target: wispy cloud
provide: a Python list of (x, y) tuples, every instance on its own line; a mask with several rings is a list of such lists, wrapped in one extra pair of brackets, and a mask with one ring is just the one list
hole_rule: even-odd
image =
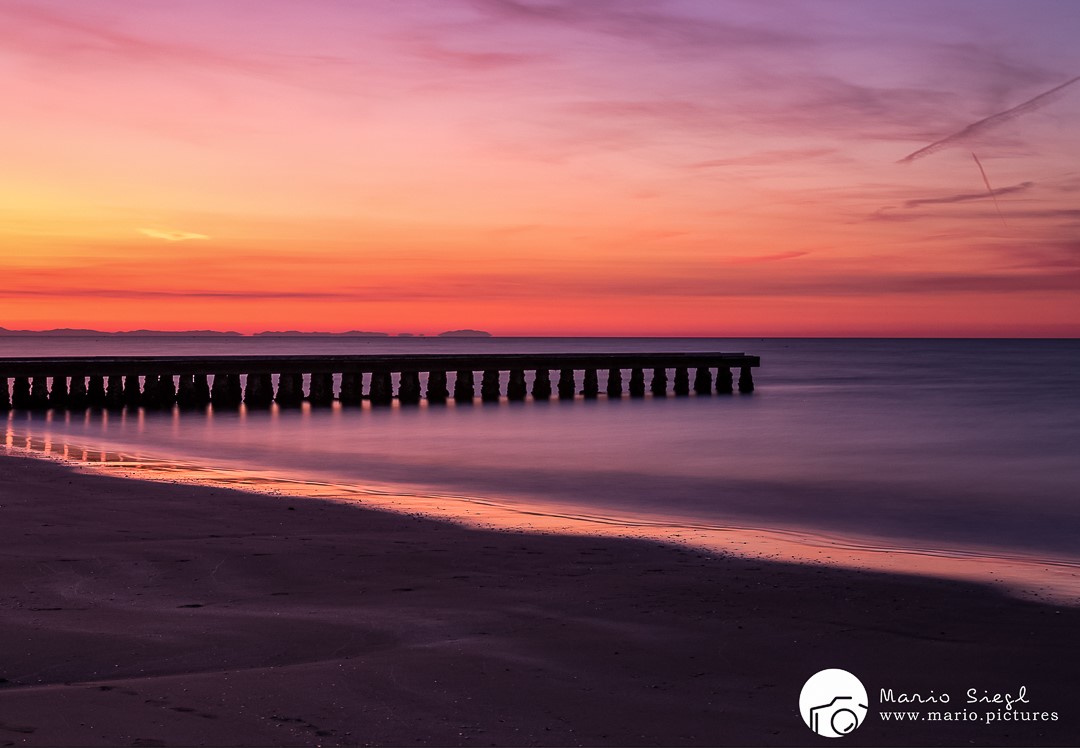
[(413, 37), (405, 41), (407, 51), (422, 59), (456, 71), (480, 73), (519, 68), (542, 61), (544, 57), (534, 54), (503, 50), (465, 49), (462, 44), (452, 46), (448, 43), (437, 42), (434, 38)]
[(474, 5), (483, 11), (506, 20), (530, 23), (545, 23), (594, 32), (685, 51), (703, 47), (715, 54), (754, 48), (803, 47), (821, 42), (817, 39), (784, 29), (736, 23), (710, 16), (690, 16), (664, 10), (660, 3), (637, 0), (566, 0), (562, 2), (529, 3), (518, 0), (473, 0)]
[(1034, 186), (1034, 182), (1027, 181), (1014, 185), (996, 189), (991, 192), (965, 193), (928, 198), (922, 198), (907, 200), (904, 204), (904, 208), (914, 208), (922, 205), (959, 203), (986, 199), (992, 196), (1000, 196), (1025, 192)]
[(31, 287), (1, 290), (0, 297), (18, 298), (23, 297), (89, 298), (146, 300), (163, 299), (184, 299), (247, 300), (301, 300), (356, 299), (355, 294), (340, 292), (266, 290), (220, 291), (200, 289), (180, 290), (137, 288), (93, 288), (57, 286), (53, 287)]
[(7, 1), (0, 3), (0, 45), (40, 61), (69, 71), (94, 66), (139, 70), (148, 66), (158, 66), (176, 71), (200, 71), (262, 80), (292, 87), (326, 93), (346, 93), (354, 95), (360, 92), (351, 80), (360, 61), (318, 50), (303, 54), (289, 54), (248, 46), (237, 51), (211, 41), (184, 37), (168, 38), (168, 26), (160, 33), (147, 34), (127, 30), (115, 17), (96, 12), (91, 4), (72, 4), (70, 9)]
[(977, 248), (981, 254), (992, 254), (1003, 258), (1005, 268), (1015, 270), (1047, 270), (1058, 271), (1062, 269), (1080, 272), (1080, 241), (1062, 242), (1051, 241), (1042, 243), (1002, 244)]
[(763, 255), (743, 256), (727, 258), (726, 262), (730, 264), (748, 264), (780, 261), (799, 258), (808, 255), (810, 251), (793, 250), (782, 252)]
[(138, 228), (139, 232), (149, 237), (174, 242), (193, 240), (205, 240), (211, 238), (207, 235), (198, 233), (175, 230), (167, 230), (151, 228)]
[(1002, 125), (1025, 114), (1032, 112), (1052, 102), (1061, 96), (1067, 87), (1080, 80), (1080, 76), (1076, 76), (1067, 81), (1012, 108), (986, 117), (909, 154), (896, 163), (909, 163), (966, 140)]
[(0, 5), (0, 18), (6, 19), (9, 31), (0, 31), (0, 39), (17, 47), (62, 58), (99, 56), (137, 63), (167, 62), (204, 67), (217, 67), (250, 74), (264, 75), (274, 72), (275, 68), (266, 62), (235, 56), (204, 47), (147, 38), (118, 30), (108, 23), (69, 13), (64, 13), (17, 2)]
[(836, 149), (828, 148), (804, 148), (802, 149), (785, 149), (762, 151), (741, 156), (711, 159), (689, 164), (687, 168), (699, 169), (717, 168), (735, 166), (763, 166), (782, 165), (798, 161), (809, 160), (836, 153)]

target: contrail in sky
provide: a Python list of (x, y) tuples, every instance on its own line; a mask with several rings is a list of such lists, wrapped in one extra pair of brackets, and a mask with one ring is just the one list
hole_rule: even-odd
[(915, 160), (932, 154), (970, 136), (981, 133), (1005, 123), (1022, 115), (1033, 111), (1052, 102), (1065, 88), (1080, 80), (1080, 75), (1012, 108), (979, 120), (948, 136), (917, 150), (901, 159), (896, 163), (909, 163)]
[(1008, 228), (1006, 221), (1002, 212), (995, 193), (988, 179), (986, 172), (976, 154), (973, 151), (971, 154), (977, 165), (982, 176), (985, 185), (989, 193), (993, 200), (995, 207), (1004, 226)]

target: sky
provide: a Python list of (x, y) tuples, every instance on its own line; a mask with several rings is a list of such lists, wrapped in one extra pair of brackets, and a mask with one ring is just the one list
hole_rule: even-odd
[(346, 330), (427, 333), (470, 327), (502, 335), (881, 336), (1075, 336), (1080, 334), (1080, 45), (1080, 4), (1071, 0), (918, 2), (662, 0), (139, 0), (0, 0), (0, 72), (4, 100), (0, 131), (0, 328)]

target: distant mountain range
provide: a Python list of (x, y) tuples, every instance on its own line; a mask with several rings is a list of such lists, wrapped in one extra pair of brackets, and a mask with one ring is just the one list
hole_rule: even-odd
[(337, 333), (317, 331), (309, 332), (291, 330), (287, 331), (265, 331), (252, 334), (253, 337), (390, 337), (389, 333), (381, 332), (359, 331), (355, 330)]
[[(38, 331), (24, 330), (10, 330), (0, 326), (0, 336), (67, 337), (256, 337), (391, 337), (391, 333), (352, 330), (343, 332), (264, 331), (249, 335), (233, 331), (196, 330), (179, 331), (134, 330), (128, 331), (106, 332), (89, 329), (64, 328)], [(437, 337), (493, 337), (489, 332), (465, 329), (442, 332)], [(401, 333), (397, 337), (424, 337), (423, 335), (415, 336), (408, 333)]]
[(438, 335), (438, 337), (493, 337), (491, 333), (483, 331), (468, 329), (463, 329), (461, 330), (456, 330), (443, 332)]

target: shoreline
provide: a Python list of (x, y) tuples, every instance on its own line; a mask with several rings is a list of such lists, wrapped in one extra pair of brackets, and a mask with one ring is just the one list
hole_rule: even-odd
[(1080, 564), (1073, 558), (971, 546), (939, 547), (916, 539), (828, 533), (811, 528), (726, 524), (709, 526), (691, 518), (590, 514), (582, 514), (573, 506), (540, 502), (517, 503), (454, 493), (438, 493), (421, 487), (378, 484), (359, 486), (330, 479), (306, 480), (304, 476), (228, 466), (200, 465), (182, 460), (91, 449), (82, 445), (27, 437), (25, 446), (15, 446), (9, 438), (6, 453), (18, 457), (49, 460), (89, 474), (112, 475), (132, 479), (246, 491), (269, 496), (331, 501), (367, 509), (427, 517), (476, 529), (639, 540), (683, 545), (696, 552), (739, 556), (747, 560), (775, 560), (847, 570), (921, 576), (991, 586), (1019, 599), (1080, 608)]
[(0, 633), (6, 650), (0, 676), (0, 745), (351, 745), (605, 745), (807, 744), (817, 740), (798, 715), (798, 692), (808, 676), (825, 667), (843, 667), (861, 677), (875, 705), (879, 689), (964, 694), (969, 687), (1004, 691), (1025, 686), (1033, 708), (1058, 711), (1054, 722), (890, 724), (872, 713), (858, 733), (859, 744), (1072, 744), (1080, 721), (1074, 698), (1080, 609), (1015, 600), (986, 587), (952, 581), (738, 558), (640, 540), (485, 530), (316, 499), (303, 501), (232, 490), (98, 475), (39, 459), (0, 456)]

